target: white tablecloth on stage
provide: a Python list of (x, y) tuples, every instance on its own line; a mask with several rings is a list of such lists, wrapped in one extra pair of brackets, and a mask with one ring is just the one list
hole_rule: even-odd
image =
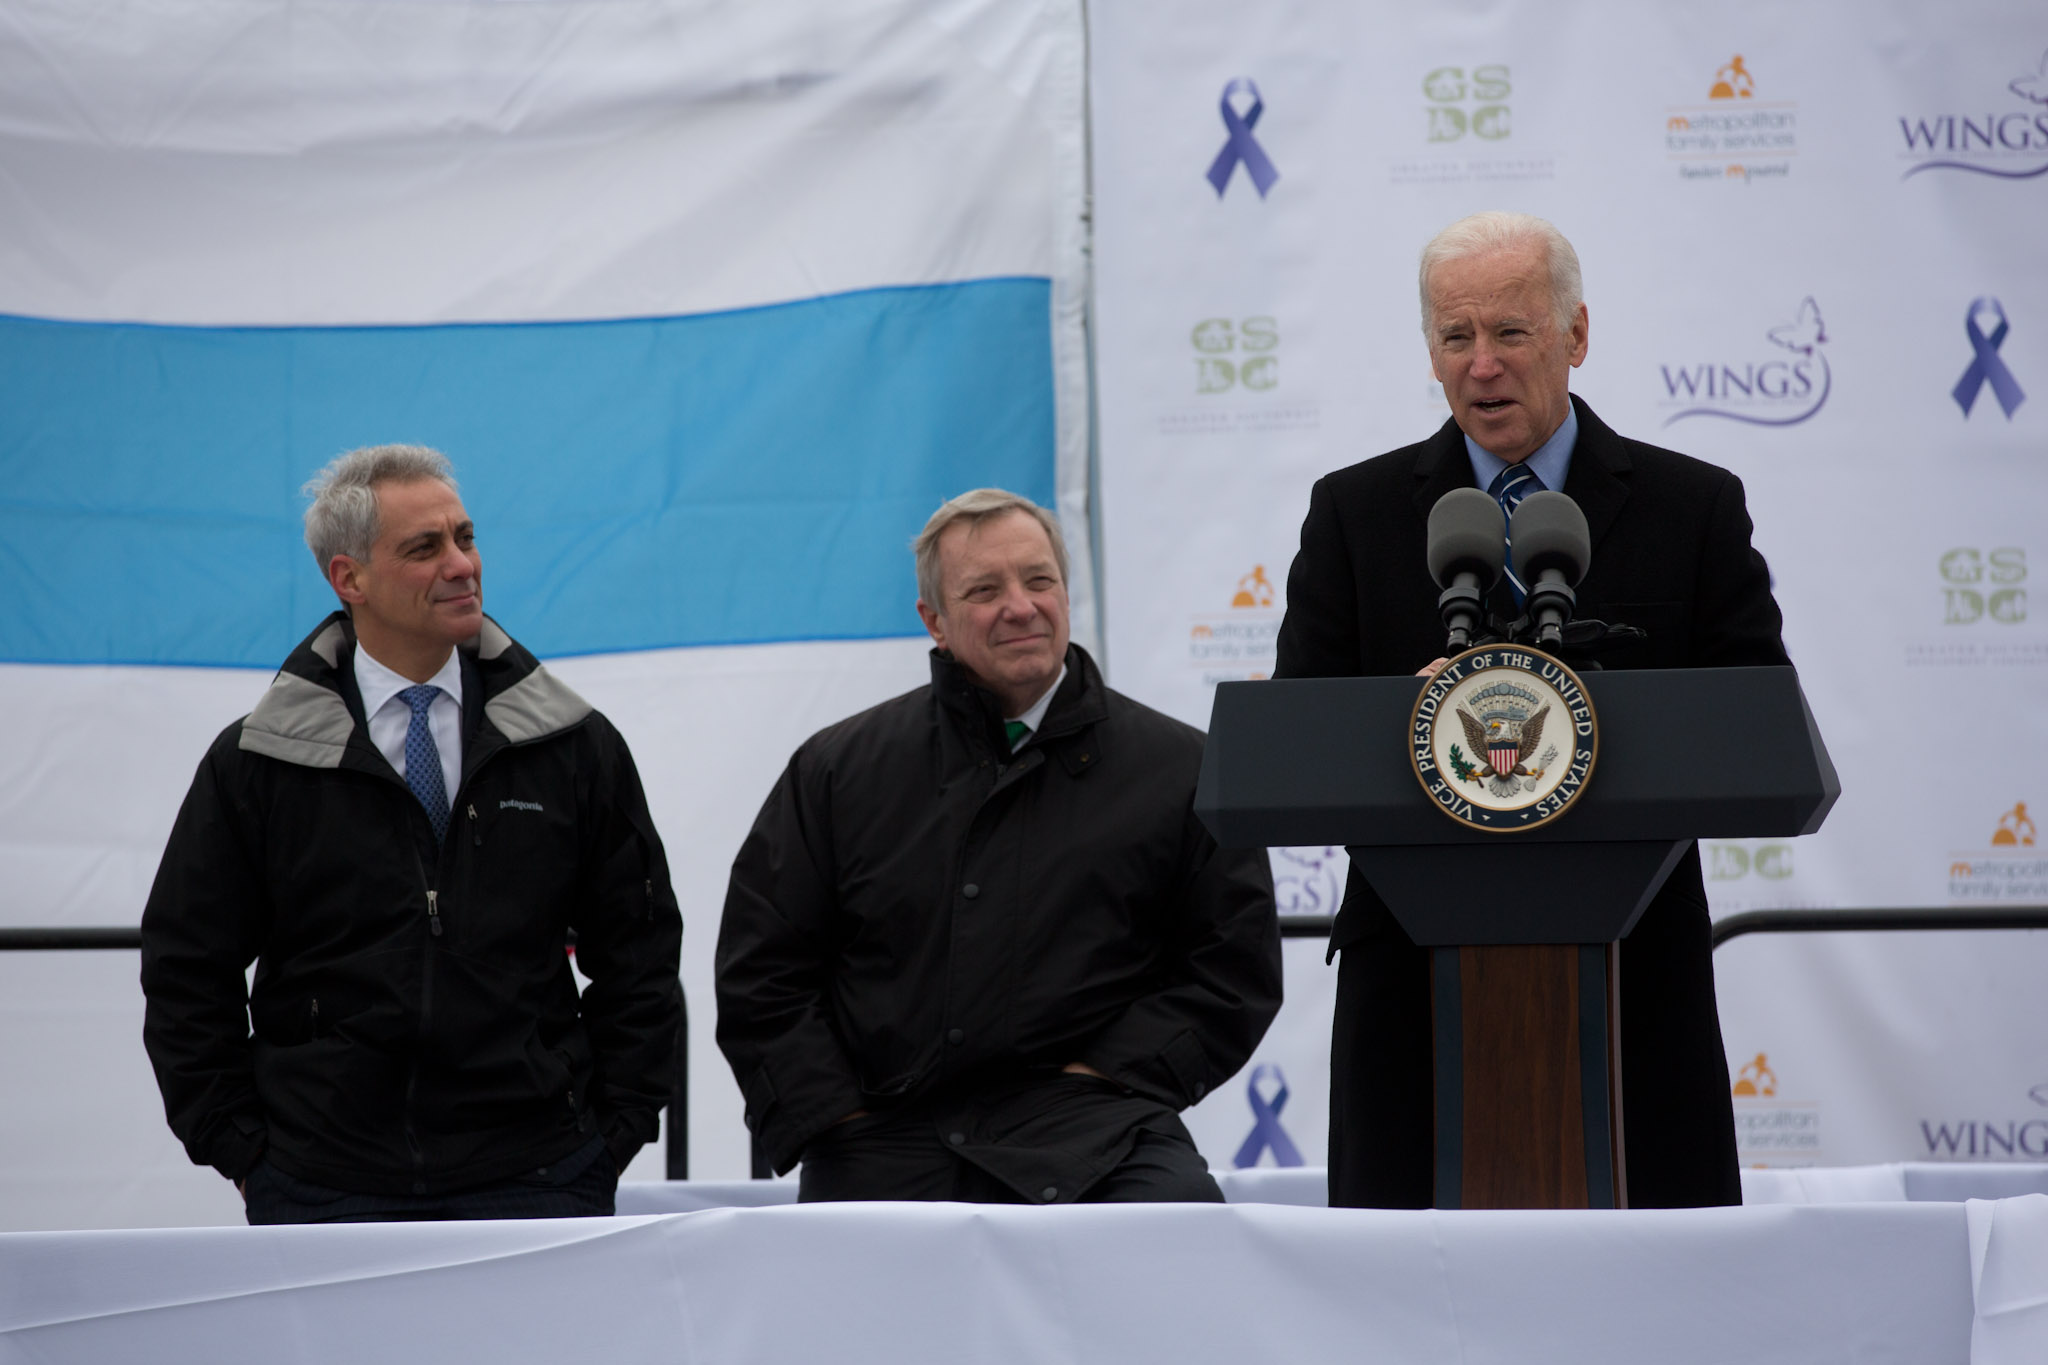
[[(2048, 1164), (2004, 1163), (1893, 1163), (1885, 1165), (1833, 1168), (1748, 1169), (1741, 1172), (1745, 1204), (1941, 1201), (2006, 1198), (2031, 1193), (2048, 1193)], [(727, 1181), (634, 1182), (620, 1186), (616, 1208), (621, 1215), (690, 1212), (716, 1207), (753, 1207), (796, 1202), (796, 1181)], [(1216, 1177), (1228, 1202), (1323, 1207), (1328, 1203), (1325, 1173), (1322, 1167), (1217, 1170)]]
[(1623, 1212), (1402, 1212), (1300, 1209), (1273, 1205), (1001, 1207), (881, 1204), (761, 1208), (583, 1221), (32, 1233), (0, 1235), (0, 1363), (151, 1361), (152, 1365), (317, 1362), (683, 1362), (1191, 1362), (1346, 1361), (1801, 1365), (2037, 1365), (2048, 1356), (2043, 1267), (2048, 1264), (2048, 1195), (1990, 1204), (1886, 1204)]
[(1744, 1204), (1865, 1202), (1870, 1201), (1959, 1201), (2000, 1199), (2035, 1193), (2048, 1194), (2048, 1163), (1893, 1163), (1867, 1166), (1742, 1170)]
[[(760, 1207), (797, 1202), (797, 1180), (628, 1182), (620, 1185), (615, 1206), (619, 1214), (655, 1214), (693, 1212), (715, 1207)], [(1327, 1207), (1327, 1181), (1322, 1167), (1225, 1169), (1213, 1172), (1228, 1202), (1277, 1204), (1306, 1207)]]

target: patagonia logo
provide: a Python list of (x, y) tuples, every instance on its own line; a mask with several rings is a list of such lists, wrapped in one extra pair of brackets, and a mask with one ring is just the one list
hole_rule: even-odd
[(541, 812), (545, 809), (541, 803), (511, 799), (500, 800), (499, 810), (514, 809), (536, 812)]

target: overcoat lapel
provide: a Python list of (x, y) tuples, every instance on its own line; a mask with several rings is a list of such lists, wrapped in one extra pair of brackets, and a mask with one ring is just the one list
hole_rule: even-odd
[(1584, 402), (1573, 396), (1580, 426), (1564, 490), (1579, 506), (1587, 521), (1590, 540), (1596, 559), (1605, 533), (1612, 527), (1628, 498), (1628, 477), (1633, 466), (1623, 440), (1593, 413)]
[(1461, 430), (1453, 419), (1447, 419), (1437, 434), (1424, 444), (1414, 466), (1416, 485), (1414, 504), (1417, 514), (1425, 524), (1431, 510), (1443, 495), (1457, 488), (1473, 486), (1472, 468)]

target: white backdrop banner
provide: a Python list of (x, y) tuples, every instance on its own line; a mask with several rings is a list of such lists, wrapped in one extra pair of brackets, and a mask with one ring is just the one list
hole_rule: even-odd
[[(245, 712), (289, 649), (333, 604), (299, 540), (300, 484), (333, 455), (359, 444), (417, 440), (450, 453), (479, 526), (493, 615), (617, 722), (635, 751), (685, 908), (685, 986), (693, 1006), (693, 1173), (744, 1177), (749, 1160), (738, 1092), (712, 1042), (711, 952), (730, 858), (792, 747), (814, 730), (925, 678), (908, 541), (943, 498), (996, 483), (1054, 505), (1087, 543), (1083, 28), (1069, 0), (791, 0), (741, 7), (706, 0), (563, 4), (27, 0), (0, 15), (0, 572), (0, 702), (12, 737), (0, 750), (0, 924), (135, 924), (190, 773), (215, 733)], [(15, 957), (1, 964), (0, 1226), (208, 1221), (238, 1212), (225, 1181), (185, 1164), (141, 1063), (135, 964)], [(1075, 635), (1095, 638), (1086, 554), (1076, 562)]]
[[(1584, 266), (1592, 345), (1573, 385), (1616, 430), (1722, 464), (1740, 475), (1786, 618), (1786, 640), (1842, 777), (1843, 795), (1822, 833), (1799, 841), (1717, 841), (1702, 849), (1716, 913), (1755, 908), (2048, 902), (2048, 847), (2037, 840), (2048, 745), (2048, 615), (2028, 594), (2048, 554), (2038, 511), (2048, 498), (2048, 291), (2035, 239), (2048, 184), (2048, 20), (2014, 0), (1968, 0), (1938, 12), (1908, 3), (1718, 4), (1706, 10), (1594, 0), (1429, 9), (1321, 0), (1262, 6), (1125, 1), (1091, 8), (1102, 524), (1108, 661), (1115, 686), (1200, 724), (1216, 682), (1267, 675), (1310, 483), (1322, 474), (1429, 435), (1448, 415), (1421, 341), (1415, 259), (1432, 233), (1463, 214), (1498, 207), (1548, 216), (1574, 240)], [(1810, 943), (1763, 978), (1733, 977), (1722, 995), (1733, 1082), (1800, 1040), (1799, 1095), (1840, 1087), (1849, 1072), (1888, 1099), (1831, 1102), (1824, 1149), (1744, 1148), (1753, 1160), (2010, 1159), (1936, 1138), (1934, 1151), (1899, 1113), (2048, 1117), (2030, 1092), (2048, 1073), (1998, 1040), (2037, 1034), (2044, 934), (1943, 950)], [(1284, 1068), (1295, 1105), (1326, 1083), (1325, 1054), (1308, 1026), (1281, 1028), (1257, 1060)], [(1280, 876), (1327, 851), (1276, 852)], [(1877, 1037), (1857, 1029), (1904, 1012), (1914, 1020)], [(1990, 956), (2030, 964), (2014, 978), (1988, 970)], [(1744, 959), (1782, 950), (1775, 940), (1744, 946)]]

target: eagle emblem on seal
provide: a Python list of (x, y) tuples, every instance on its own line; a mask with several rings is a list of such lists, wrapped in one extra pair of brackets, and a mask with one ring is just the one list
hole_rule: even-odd
[(1530, 766), (1531, 757), (1537, 753), (1550, 708), (1546, 703), (1528, 715), (1518, 707), (1489, 707), (1482, 717), (1459, 705), (1456, 713), (1475, 758), (1483, 754), (1483, 761), (1459, 769), (1460, 778), (1486, 786), (1498, 796), (1512, 796), (1527, 785), (1532, 791), (1544, 775), (1545, 767), (1555, 758), (1555, 745), (1538, 761), (1542, 766)]

